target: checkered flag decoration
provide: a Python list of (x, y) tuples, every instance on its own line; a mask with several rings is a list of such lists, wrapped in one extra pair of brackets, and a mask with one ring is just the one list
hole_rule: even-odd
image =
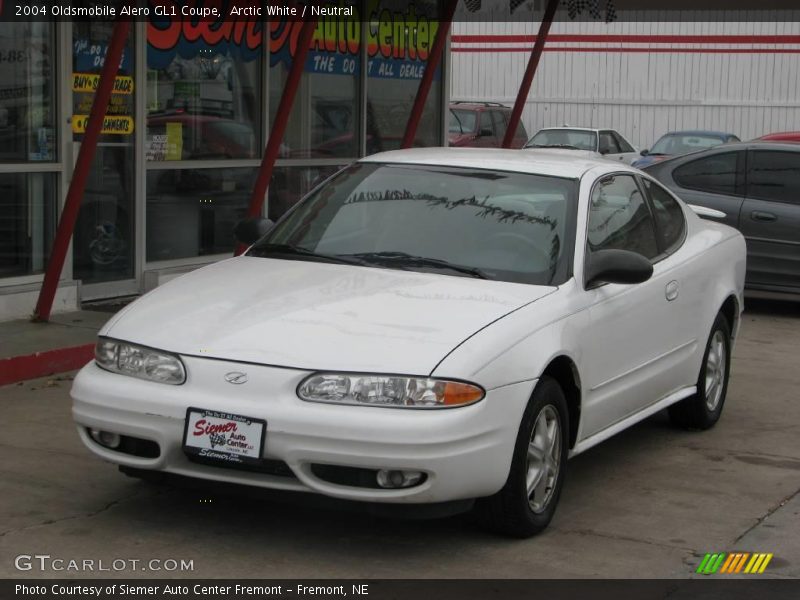
[[(567, 10), (569, 17), (573, 20), (584, 11), (588, 11), (591, 16), (596, 19), (604, 19), (601, 13), (600, 4), (601, 0), (567, 0)], [(617, 15), (614, 0), (605, 0), (605, 22), (611, 22), (617, 20)], [(463, 0), (466, 7), (469, 12), (476, 12), (480, 10), (482, 6), (482, 0)], [(512, 14), (523, 4), (529, 0), (509, 0), (510, 13)]]
[[(603, 19), (600, 8), (600, 0), (567, 0), (567, 10), (569, 17), (573, 20), (585, 10), (595, 19)], [(617, 19), (617, 15), (613, 0), (606, 0), (605, 5), (605, 22), (611, 22)]]

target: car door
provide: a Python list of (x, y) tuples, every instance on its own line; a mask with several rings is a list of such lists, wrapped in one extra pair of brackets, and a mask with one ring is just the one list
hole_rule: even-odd
[[(679, 297), (681, 283), (677, 261), (656, 262), (653, 275), (648, 281), (638, 284), (607, 284), (586, 290), (589, 315), (588, 324), (582, 337), (583, 357), (582, 378), (584, 382), (585, 408), (582, 412), (582, 438), (588, 437), (638, 412), (663, 398), (680, 386), (687, 385), (685, 378), (675, 378), (691, 349), (691, 341), (686, 339), (686, 329), (674, 324), (680, 316), (675, 301)], [(605, 249), (622, 249), (638, 253), (651, 260), (658, 260), (662, 253), (656, 235), (655, 220), (638, 180), (633, 174), (625, 173), (602, 177), (592, 188), (586, 236), (586, 262), (590, 260), (593, 252)]]
[(478, 125), (478, 136), (474, 145), (477, 147), (498, 147), (497, 138), (492, 117), (490, 110), (481, 110)]
[(747, 154), (747, 167), (746, 192), (739, 218), (739, 227), (747, 242), (747, 286), (762, 287), (768, 289), (788, 287), (792, 291), (800, 292), (800, 151), (784, 150), (750, 149)]
[(684, 158), (654, 165), (645, 171), (652, 175), (687, 203), (711, 208), (723, 213), (723, 217), (710, 219), (738, 228), (739, 224), (739, 216), (744, 198), (744, 176), (745, 154), (744, 150), (733, 150), (725, 151), (713, 150), (691, 158)]
[(631, 164), (640, 157), (640, 156), (635, 147), (631, 144), (617, 131), (613, 131), (611, 132), (614, 137), (621, 152), (621, 160), (627, 164)]
[(612, 160), (620, 160), (620, 149), (611, 131), (604, 130), (598, 132), (598, 151), (604, 158)]

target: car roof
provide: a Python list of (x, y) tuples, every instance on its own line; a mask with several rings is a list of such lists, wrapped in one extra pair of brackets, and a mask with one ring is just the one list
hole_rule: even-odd
[(659, 168), (663, 166), (678, 165), (708, 155), (722, 154), (739, 150), (749, 150), (753, 149), (762, 150), (778, 150), (796, 152), (800, 152), (800, 144), (793, 142), (767, 141), (753, 140), (755, 141), (737, 142), (721, 145), (671, 157), (669, 159), (655, 163), (646, 167), (649, 168)]
[(757, 139), (756, 141), (761, 140), (767, 141), (770, 140), (800, 140), (800, 131), (796, 131), (792, 132), (777, 132), (765, 135)]
[(609, 130), (616, 131), (612, 128), (589, 128), (585, 127), (564, 125), (565, 126), (561, 126), (545, 127), (540, 129), (539, 132), (543, 131), (556, 130), (574, 130), (591, 132), (595, 132)]
[(707, 130), (681, 130), (679, 131), (673, 131), (665, 133), (662, 137), (674, 135), (683, 135), (706, 136), (712, 136), (721, 138), (730, 137), (732, 136), (737, 137), (735, 134), (717, 131)]
[(549, 152), (545, 149), (538, 149), (534, 152), (521, 150), (476, 148), (437, 148), (420, 148), (383, 152), (363, 158), (358, 162), (374, 163), (412, 164), (430, 166), (447, 166), (506, 171), (576, 179), (581, 177), (588, 171), (597, 167), (605, 167), (609, 172), (618, 171), (628, 171), (638, 174), (638, 170), (614, 161), (561, 152)]
[(497, 103), (468, 102), (455, 101), (450, 103), (450, 109), (456, 109), (478, 110), (487, 109), (510, 110), (510, 107)]

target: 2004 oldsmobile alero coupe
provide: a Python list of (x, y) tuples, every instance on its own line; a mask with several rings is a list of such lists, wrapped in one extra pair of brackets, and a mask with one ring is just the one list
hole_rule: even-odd
[(541, 531), (554, 515), (569, 459), (664, 407), (680, 426), (706, 429), (719, 419), (725, 400), (733, 338), (739, 325), (745, 267), (745, 243), (737, 230), (705, 220), (646, 174), (621, 164), (556, 154), (480, 149), (421, 149), (377, 154), (346, 168), (312, 192), (263, 236), (263, 221), (242, 222), (237, 232), (250, 245), (245, 255), (202, 268), (157, 288), (113, 317), (100, 333), (95, 360), (79, 373), (72, 388), (73, 412), (81, 438), (91, 451), (131, 474), (146, 475), (148, 470), (268, 488), (303, 491), (374, 503), (425, 504), (456, 511), (472, 508), (489, 528), (522, 538)]

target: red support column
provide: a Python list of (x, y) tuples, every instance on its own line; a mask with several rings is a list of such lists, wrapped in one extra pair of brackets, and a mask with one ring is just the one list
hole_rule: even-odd
[[(250, 201), (248, 212), (248, 217), (257, 217), (261, 215), (267, 189), (272, 176), (274, 167), (303, 71), (316, 26), (316, 18), (311, 18), (303, 23), (289, 73), (269, 136)], [(244, 246), (238, 245), (233, 255), (237, 256), (245, 250)]]
[(88, 176), (111, 97), (114, 83), (120, 65), (131, 24), (130, 20), (118, 19), (115, 23), (104, 61), (104, 63), (81, 145), (53, 244), (49, 261), (32, 320), (41, 321), (48, 321), (67, 252), (74, 229)]
[(523, 77), (502, 144), (502, 148), (510, 148), (520, 121), (523, 110), (544, 48), (555, 13), (560, 0), (549, 0), (543, 19), (540, 26), (526, 71)]
[(447, 0), (442, 18), (439, 22), (439, 27), (425, 67), (424, 73), (419, 85), (413, 106), (408, 120), (401, 147), (405, 149), (412, 147), (434, 76), (441, 59), (458, 0)]

